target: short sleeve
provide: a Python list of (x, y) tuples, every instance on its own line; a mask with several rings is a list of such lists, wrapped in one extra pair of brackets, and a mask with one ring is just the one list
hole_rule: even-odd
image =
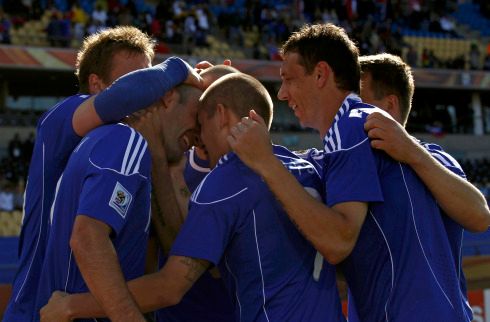
[(99, 141), (90, 154), (88, 169), (88, 174), (84, 182), (80, 197), (78, 213), (100, 220), (110, 226), (116, 234), (120, 232), (135, 204), (135, 198), (140, 190), (150, 183), (149, 179), (150, 159), (146, 143), (138, 133), (130, 128), (122, 129), (116, 127), (119, 125), (111, 125), (115, 129)]
[(352, 201), (367, 202), (372, 202), (383, 201), (383, 196), (378, 173), (376, 155), (370, 146), (370, 142), (363, 128), (364, 119), (354, 119), (348, 118), (341, 121), (338, 127), (341, 139), (338, 149), (332, 151), (326, 152), (327, 164), (325, 178), (324, 176), (327, 205), (332, 206), (339, 203)]

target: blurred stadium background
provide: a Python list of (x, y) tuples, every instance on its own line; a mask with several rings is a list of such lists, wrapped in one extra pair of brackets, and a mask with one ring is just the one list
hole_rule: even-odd
[[(362, 54), (388, 52), (399, 55), (413, 67), (416, 89), (407, 129), (421, 140), (438, 143), (460, 161), (470, 180), (490, 199), (490, 1), (466, 0), (439, 1), (417, 0), (330, 0), (317, 1), (303, 0), (206, 0), (183, 1), (161, 0), (0, 0), (0, 317), (9, 295), (9, 286), (16, 268), (17, 244), (21, 218), (22, 196), (35, 133), (36, 121), (40, 115), (59, 100), (78, 91), (73, 72), (77, 49), (85, 36), (107, 26), (134, 25), (152, 35), (157, 42), (156, 64), (170, 55), (180, 55), (192, 64), (205, 59), (218, 64), (225, 58), (232, 58), (233, 66), (262, 80), (274, 99), (280, 84), (278, 46), (296, 29), (304, 23), (331, 22), (344, 27), (357, 42)], [(490, 322), (490, 232), (477, 235), (466, 233), (463, 251), (465, 272), (476, 321)], [(296, 149), (322, 146), (317, 133), (301, 128), (287, 105), (276, 99), (273, 132), (274, 142)]]

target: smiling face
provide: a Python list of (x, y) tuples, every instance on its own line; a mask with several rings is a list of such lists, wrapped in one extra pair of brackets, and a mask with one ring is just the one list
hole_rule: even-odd
[(171, 99), (166, 100), (167, 107), (159, 109), (161, 119), (165, 120), (162, 129), (165, 142), (165, 148), (169, 163), (176, 162), (181, 159), (185, 151), (194, 145), (194, 135), (196, 127), (198, 104), (199, 97), (202, 92), (198, 89), (187, 85), (181, 85), (170, 95), (173, 95)]
[(301, 125), (305, 127), (317, 128), (318, 117), (316, 116), (315, 105), (315, 90), (317, 86), (315, 78), (315, 73), (307, 74), (305, 68), (299, 63), (300, 57), (298, 53), (289, 53), (284, 56), (284, 59), (280, 70), (282, 81), (278, 94), (278, 98), (281, 100), (287, 101), (289, 106), (293, 109), (295, 115), (298, 119)]

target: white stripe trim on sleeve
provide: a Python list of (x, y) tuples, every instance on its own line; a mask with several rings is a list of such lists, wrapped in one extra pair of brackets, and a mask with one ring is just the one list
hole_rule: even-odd
[(124, 170), (125, 175), (129, 174), (131, 168), (133, 164), (135, 159), (138, 154), (143, 138), (142, 136), (138, 134), (138, 139), (135, 147), (131, 155), (130, 161), (129, 162), (127, 166)]
[(128, 127), (131, 131), (131, 135), (128, 143), (126, 149), (121, 168), (120, 172), (123, 173), (126, 166), (128, 157), (131, 150), (132, 144), (134, 140), (135, 132), (132, 128)]
[(147, 147), (148, 143), (145, 141), (143, 148), (142, 148), (140, 153), (136, 164), (134, 169), (132, 173), (133, 174), (138, 172), (140, 167), (141, 161), (147, 149)]

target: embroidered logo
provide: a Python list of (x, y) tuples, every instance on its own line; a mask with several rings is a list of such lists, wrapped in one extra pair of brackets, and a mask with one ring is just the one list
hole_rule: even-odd
[(109, 202), (109, 206), (116, 210), (124, 219), (126, 215), (132, 200), (132, 195), (118, 182), (117, 182), (114, 188), (111, 198)]

